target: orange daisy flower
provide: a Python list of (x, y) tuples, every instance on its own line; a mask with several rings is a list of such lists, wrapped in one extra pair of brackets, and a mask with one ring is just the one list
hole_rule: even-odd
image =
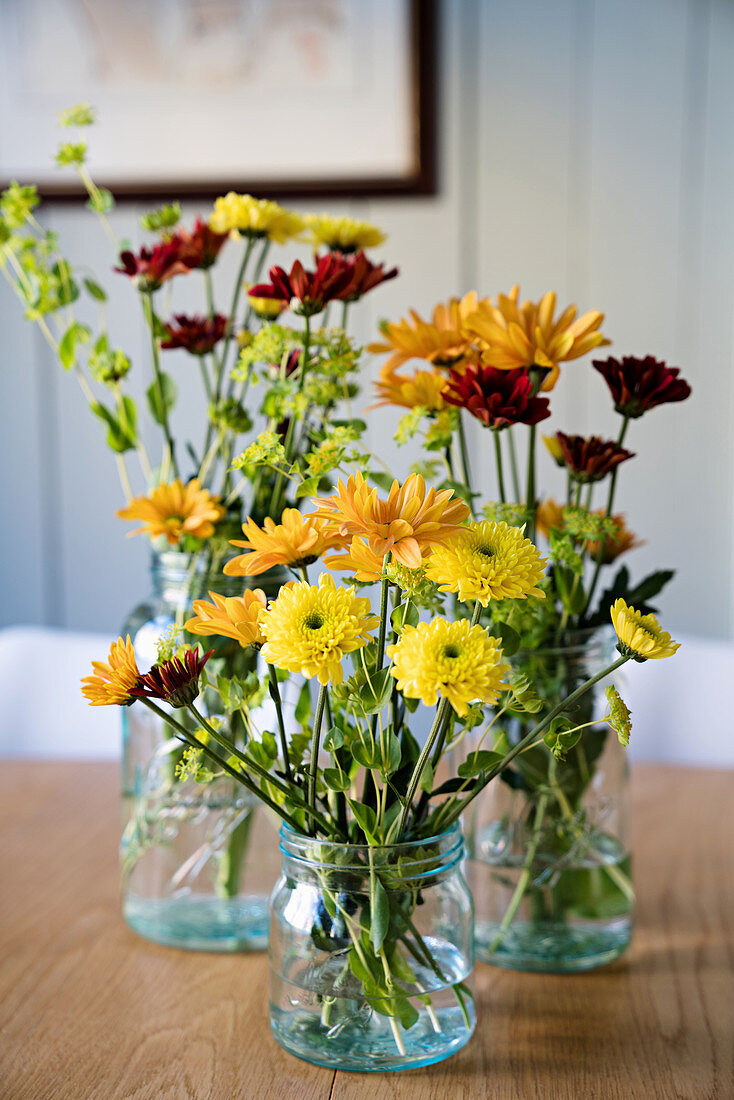
[(555, 321), (556, 295), (551, 290), (537, 303), (527, 300), (518, 305), (519, 287), (514, 285), (509, 295), (499, 295), (496, 306), (489, 299), (479, 303), (477, 310), (465, 321), (465, 331), (475, 339), (484, 363), (505, 370), (536, 365), (548, 369), (550, 373), (544, 378), (541, 389), (547, 391), (554, 387), (560, 372), (559, 363), (580, 357), (595, 348), (609, 343), (599, 330), (605, 315), (597, 311), (590, 311), (577, 318), (577, 307), (571, 304)]
[[(633, 549), (644, 545), (644, 541), (639, 539), (627, 526), (624, 514), (619, 513), (611, 516), (616, 526), (616, 531), (614, 535), (605, 539), (603, 545), (603, 551), (601, 560), (603, 564), (610, 564), (623, 554)], [(593, 559), (597, 558), (601, 550), (601, 542), (596, 540), (589, 540), (585, 546)], [(598, 509), (596, 515), (606, 515), (605, 509)]]
[(379, 499), (375, 488), (368, 486), (361, 473), (349, 477), (346, 486), (340, 479), (337, 494), (328, 498), (315, 498), (317, 508), (314, 517), (330, 520), (331, 529), (343, 539), (358, 536), (364, 537), (375, 556), (385, 558), (390, 552), (396, 560), (410, 569), (420, 568), (424, 556), (433, 546), (444, 543), (469, 516), (469, 507), (449, 490), (438, 492), (433, 488), (427, 489), (424, 479), (413, 473), (402, 486), (394, 480), (387, 501)]
[(134, 700), (133, 691), (140, 683), (140, 673), (137, 667), (134, 651), (129, 634), (124, 642), (121, 637), (111, 645), (108, 662), (92, 662), (94, 674), (82, 679), (82, 693), (92, 706), (111, 705), (130, 705)]
[(356, 580), (370, 583), (380, 581), (383, 575), (384, 558), (373, 551), (370, 545), (363, 538), (354, 536), (343, 554), (328, 556), (324, 558), (324, 564), (331, 570), (352, 572)]
[(438, 304), (433, 312), (431, 321), (424, 321), (416, 311), (410, 310), (410, 319), (402, 319), (396, 323), (386, 323), (383, 328), (384, 342), (377, 342), (367, 345), (367, 350), (375, 354), (390, 353), (383, 370), (394, 371), (404, 363), (415, 358), (428, 360), (437, 366), (446, 368), (456, 366), (462, 361), (470, 346), (473, 338), (465, 329), (466, 319), (477, 311), (479, 307), (490, 303), (478, 299), (476, 292), (471, 291), (461, 299), (453, 298), (446, 304)]
[(117, 511), (117, 517), (129, 520), (141, 520), (144, 525), (129, 534), (146, 533), (153, 539), (163, 536), (174, 547), (186, 534), (201, 539), (209, 538), (214, 532), (215, 526), (225, 514), (225, 508), (218, 503), (219, 499), (201, 487), (199, 479), (194, 478), (185, 485), (178, 478), (173, 483), (157, 485), (148, 495), (135, 498), (124, 508)]
[(416, 370), (412, 375), (401, 375), (386, 364), (381, 370), (379, 380), (373, 384), (381, 400), (370, 406), (371, 410), (388, 404), (406, 408), (423, 407), (431, 411), (441, 411), (447, 406), (442, 394), (447, 384), (446, 376), (437, 371)]
[(562, 531), (564, 525), (563, 520), (563, 506), (552, 498), (546, 498), (538, 504), (536, 515), (536, 531), (548, 538), (552, 527)]
[(340, 545), (340, 540), (326, 530), (326, 523), (309, 516), (304, 516), (296, 508), (288, 508), (283, 511), (281, 524), (277, 524), (269, 517), (265, 518), (262, 528), (250, 518), (242, 528), (247, 540), (231, 540), (232, 545), (244, 548), (252, 552), (235, 557), (224, 565), (224, 574), (234, 576), (255, 576), (279, 565), (301, 568), (314, 562), (327, 550)]
[(259, 621), (260, 612), (267, 606), (266, 594), (260, 589), (247, 590), (239, 597), (226, 597), (210, 591), (209, 595), (213, 603), (202, 600), (193, 601), (194, 616), (185, 623), (185, 630), (200, 636), (218, 636), (232, 638), (243, 647), (263, 644), (265, 639), (260, 630)]

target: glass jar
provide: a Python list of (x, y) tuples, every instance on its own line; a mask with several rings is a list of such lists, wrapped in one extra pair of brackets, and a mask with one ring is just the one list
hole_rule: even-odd
[(416, 842), (367, 847), (342, 844), (301, 836), (284, 825), (281, 830), (282, 873), (271, 896), (270, 957), (270, 1025), (277, 1042), (288, 1052), (311, 1063), (342, 1070), (384, 1072), (429, 1065), (443, 1060), (467, 1044), (476, 1024), (472, 986), (473, 952), (473, 907), (463, 870), (464, 844), (459, 825), (441, 835)]
[[(613, 730), (600, 721), (606, 709), (605, 686), (611, 681), (603, 679), (563, 714), (577, 725), (590, 724), (560, 762), (543, 743), (517, 756), (509, 769), (489, 784), (467, 812), (465, 826), (469, 854), (468, 875), (476, 907), (475, 949), (478, 959), (512, 969), (548, 972), (576, 972), (600, 966), (620, 956), (630, 944), (634, 898), (628, 832), (628, 769), (626, 753)], [(537, 714), (503, 714), (491, 734), (503, 732), (510, 744), (516, 744), (562, 698), (614, 660), (614, 634), (606, 631), (576, 635), (562, 648), (522, 651), (510, 659), (516, 671), (524, 673), (543, 704)], [(619, 682), (619, 672), (610, 679)]]
[[(220, 777), (206, 783), (176, 777), (176, 769), (184, 748), (165, 723), (139, 702), (123, 709), (122, 796), (122, 832), (121, 849), (123, 918), (142, 937), (168, 946), (209, 951), (259, 950), (267, 947), (269, 894), (278, 873), (277, 822), (235, 779)], [(152, 565), (153, 595), (134, 610), (122, 632), (131, 636), (140, 670), (147, 670), (157, 659), (157, 643), (175, 623), (181, 624), (192, 612), (192, 600), (206, 597), (210, 589), (225, 595), (240, 595), (247, 581), (207, 570), (201, 558), (175, 552), (154, 554)], [(215, 651), (207, 667), (208, 674), (245, 675), (255, 670), (256, 655), (227, 638), (189, 638)], [(254, 731), (274, 725), (266, 701), (250, 715)], [(274, 571), (257, 581), (267, 594), (275, 596), (286, 574)], [(209, 716), (216, 716), (220, 697), (209, 691), (199, 701)], [(241, 741), (245, 731), (229, 720), (227, 734)]]

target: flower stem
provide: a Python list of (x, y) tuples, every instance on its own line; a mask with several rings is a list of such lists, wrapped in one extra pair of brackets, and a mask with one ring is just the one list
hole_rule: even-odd
[(495, 952), (504, 938), (515, 916), (524, 896), (531, 879), (532, 867), (540, 840), (548, 798), (547, 794), (543, 793), (539, 797), (536, 807), (535, 818), (533, 830), (527, 849), (522, 871), (508, 907), (505, 913), (498, 931), (488, 948), (489, 955)]
[(506, 435), (509, 445), (510, 463), (514, 497), (515, 501), (519, 503), (520, 499), (520, 482), (515, 444), (515, 440), (512, 427), (506, 428)]
[[(602, 534), (594, 571), (585, 604), (580, 617), (580, 622), (583, 622), (591, 603), (602, 568), (606, 542), (606, 536)], [(618, 466), (612, 471), (606, 508), (606, 518), (610, 517), (612, 513), (618, 470)], [(622, 446), (629, 423), (629, 416), (624, 416), (617, 442), (617, 446)]]
[(468, 496), (468, 503), (473, 516), (471, 484), (471, 477), (467, 445), (464, 426), (461, 410), (458, 410), (458, 438), (462, 471), (464, 483)]
[(155, 330), (153, 303), (153, 291), (144, 291), (142, 295), (143, 306), (145, 318), (150, 331), (153, 368), (160, 406), (159, 409), (160, 421), (165, 437), (169, 452), (172, 469), (175, 477), (178, 477), (178, 468), (175, 455), (175, 444), (171, 433), (160, 362), (158, 340)]
[(410, 779), (402, 809), (395, 843), (399, 843), (407, 822), (407, 818), (411, 808), (412, 801), (429, 757), (447, 719), (450, 706), (449, 700), (444, 697), (439, 703), (430, 733), (416, 764)]
[(442, 813), (449, 804), (445, 803), (440, 809), (442, 829), (446, 829), (458, 819), (470, 803), (476, 798), (492, 779), (507, 767), (513, 759), (531, 745), (545, 730), (555, 717), (578, 700), (595, 684), (605, 678), (630, 659), (630, 656), (620, 656), (617, 660), (583, 683), (570, 695), (557, 703), (529, 733), (507, 752), (499, 763), (491, 768), (484, 776), (480, 776), (470, 794), (462, 804), (457, 802), (449, 813)]
[(278, 686), (276, 669), (272, 664), (268, 664), (269, 675), (270, 679), (270, 693), (274, 703), (276, 710), (279, 734), (284, 764), (284, 768), (288, 781), (292, 783), (292, 777), (290, 765), (290, 760), (282, 708), (282, 702)]
[(506, 504), (506, 495), (503, 470), (503, 464), (501, 448), (500, 434), (498, 430), (493, 430), (492, 432), (494, 439), (498, 485), (500, 500), (502, 504)]
[(321, 685), (320, 687), (313, 727), (311, 746), (311, 755), (308, 780), (308, 804), (314, 811), (316, 802), (316, 780), (320, 742), (320, 735), (327, 694), (327, 685)]

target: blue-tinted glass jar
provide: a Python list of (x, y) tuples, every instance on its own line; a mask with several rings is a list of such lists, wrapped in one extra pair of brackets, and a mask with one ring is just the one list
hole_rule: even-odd
[(476, 1025), (472, 987), (473, 953), (473, 910), (471, 897), (463, 872), (464, 842), (459, 826), (425, 840), (383, 847), (347, 845), (301, 836), (285, 826), (281, 830), (282, 872), (271, 897), (270, 962), (270, 1025), (277, 1042), (291, 1054), (320, 1066), (359, 1072), (385, 1072), (434, 1064), (452, 1055), (468, 1042)]
[[(234, 780), (222, 776), (202, 785), (192, 778), (178, 779), (175, 770), (184, 747), (163, 722), (139, 702), (123, 710), (121, 866), (123, 916), (130, 927), (141, 936), (163, 945), (206, 951), (262, 950), (267, 946), (269, 893), (278, 874), (277, 821)], [(192, 600), (206, 597), (209, 589), (225, 595), (240, 595), (247, 582), (223, 575), (220, 568), (213, 574), (187, 554), (167, 552), (154, 555), (152, 565), (153, 593), (135, 609), (122, 631), (132, 638), (141, 672), (156, 662), (158, 641), (174, 623), (183, 623), (192, 613)], [(214, 658), (221, 663), (221, 672), (242, 675), (255, 668), (256, 654), (225, 638), (190, 638), (207, 649), (215, 648)], [(275, 596), (286, 576), (275, 572), (252, 584)], [(217, 697), (211, 692), (200, 701), (209, 715), (217, 715)], [(252, 715), (254, 728), (269, 720), (268, 703)], [(228, 727), (229, 735), (237, 738), (243, 731)]]

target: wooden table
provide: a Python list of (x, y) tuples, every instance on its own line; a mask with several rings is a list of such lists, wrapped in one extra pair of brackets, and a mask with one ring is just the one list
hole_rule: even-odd
[(638, 921), (633, 950), (625, 960), (589, 975), (562, 977), (513, 973), (480, 965), (477, 972), (479, 1029), (467, 1048), (440, 1066), (400, 1074), (359, 1076), (312, 1067), (285, 1054), (270, 1037), (266, 1015), (266, 957), (186, 954), (148, 944), (128, 931), (119, 914), (117, 860), (118, 797), (116, 768), (108, 764), (3, 762), (0, 772), (0, 1097), (4, 1100), (235, 1100), (371, 1100), (507, 1098), (511, 1100), (588, 1100), (602, 1098), (729, 1100), (734, 1096), (734, 773), (639, 767), (633, 782)]

